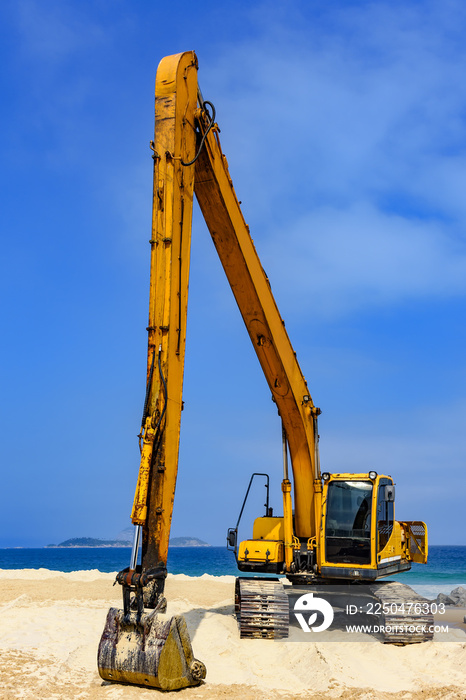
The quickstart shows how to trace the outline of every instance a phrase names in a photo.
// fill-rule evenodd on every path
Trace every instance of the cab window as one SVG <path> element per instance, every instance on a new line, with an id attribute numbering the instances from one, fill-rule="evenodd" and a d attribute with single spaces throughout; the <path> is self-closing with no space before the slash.
<path id="1" fill-rule="evenodd" d="M 370 563 L 371 559 L 370 539 L 372 491 L 373 487 L 372 482 L 360 481 L 333 481 L 328 485 L 327 498 L 326 521 L 326 561 L 334 563 L 350 563 L 361 564 Z"/>
<path id="2" fill-rule="evenodd" d="M 394 501 L 385 501 L 385 486 L 392 483 L 392 482 L 387 479 L 382 479 L 378 488 L 377 509 L 378 546 L 378 551 L 383 550 L 387 544 L 393 530 L 394 512 Z"/>

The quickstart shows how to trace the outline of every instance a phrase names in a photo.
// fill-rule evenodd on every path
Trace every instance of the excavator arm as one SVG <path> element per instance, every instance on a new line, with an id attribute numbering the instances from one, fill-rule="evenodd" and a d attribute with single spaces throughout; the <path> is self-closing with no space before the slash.
<path id="1" fill-rule="evenodd" d="M 155 137 L 151 144 L 154 164 L 153 205 L 148 343 L 147 384 L 140 436 L 141 461 L 131 517 L 136 528 L 130 565 L 116 576 L 123 589 L 123 609 L 110 608 L 98 650 L 98 670 L 102 679 L 172 690 L 199 684 L 206 674 L 205 666 L 194 657 L 185 619 L 179 615 L 164 620 L 166 601 L 163 596 L 171 521 L 177 473 L 185 346 L 194 169 L 181 165 L 195 157 L 196 127 L 194 122 L 197 100 L 197 62 L 194 52 L 164 58 L 158 69 L 155 94 Z M 141 529 L 142 533 L 141 564 L 137 563 Z"/>
<path id="2" fill-rule="evenodd" d="M 194 169 L 181 164 L 194 158 L 196 142 L 196 129 L 194 118 L 197 105 L 197 60 L 193 51 L 168 57 L 161 62 L 157 74 L 155 97 L 155 129 L 154 140 L 151 144 L 154 165 L 149 308 L 147 377 L 146 397 L 141 428 L 142 447 L 141 462 L 132 513 L 133 524 L 143 527 L 142 556 L 142 570 L 166 566 L 171 521 L 177 474 L 185 348 L 194 174 Z"/>

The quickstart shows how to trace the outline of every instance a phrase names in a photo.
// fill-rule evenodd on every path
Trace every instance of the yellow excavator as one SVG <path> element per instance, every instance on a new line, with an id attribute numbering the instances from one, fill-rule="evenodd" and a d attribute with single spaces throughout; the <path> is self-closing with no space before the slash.
<path id="1" fill-rule="evenodd" d="M 123 608 L 109 610 L 98 653 L 98 671 L 105 680 L 138 684 L 170 690 L 199 684 L 206 675 L 204 664 L 195 659 L 184 616 L 166 617 L 166 600 L 163 596 L 172 513 L 177 474 L 181 415 L 193 196 L 197 199 L 282 421 L 283 449 L 283 515 L 275 516 L 269 506 L 268 475 L 266 513 L 255 520 L 251 539 L 238 543 L 238 528 L 245 502 L 235 527 L 228 531 L 227 544 L 235 553 L 239 570 L 250 575 L 238 577 L 234 599 L 241 637 L 282 638 L 288 635 L 289 604 L 281 579 L 269 575 L 284 575 L 293 585 L 310 587 L 338 582 L 354 589 L 357 582 L 366 582 L 379 604 L 400 599 L 409 603 L 410 614 L 383 641 L 398 643 L 420 642 L 433 636 L 428 630 L 432 615 L 419 613 L 419 598 L 407 585 L 375 583 L 378 578 L 408 570 L 413 562 L 427 562 L 427 528 L 423 522 L 399 522 L 394 519 L 395 488 L 392 477 L 372 471 L 357 474 L 320 472 L 318 444 L 318 417 L 321 411 L 314 404 L 241 211 L 221 146 L 213 105 L 202 97 L 197 81 L 198 63 L 194 51 L 165 57 L 158 67 L 155 92 L 155 136 L 151 146 L 154 166 L 147 380 L 140 435 L 140 467 L 131 518 L 136 529 L 129 567 L 116 575 L 123 592 Z M 410 631 L 408 622 L 423 622 Z M 386 622 L 390 621 L 388 605 Z"/>

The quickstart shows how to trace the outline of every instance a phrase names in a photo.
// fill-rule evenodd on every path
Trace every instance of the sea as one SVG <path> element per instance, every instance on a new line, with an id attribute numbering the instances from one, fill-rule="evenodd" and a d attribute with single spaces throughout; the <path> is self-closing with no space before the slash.
<path id="1" fill-rule="evenodd" d="M 56 571 L 67 572 L 82 570 L 98 570 L 102 572 L 117 572 L 129 565 L 131 548 L 127 547 L 118 548 L 81 547 L 77 548 L 28 548 L 0 549 L 0 569 L 36 569 L 43 568 Z M 414 564 L 409 572 L 390 577 L 390 580 L 397 580 L 409 585 L 419 593 L 430 599 L 434 598 L 440 593 L 447 593 L 459 586 L 466 587 L 466 546 L 429 546 L 429 559 L 426 565 Z M 169 550 L 167 568 L 171 574 L 183 574 L 194 577 L 209 574 L 215 576 L 238 575 L 234 553 L 224 547 L 210 547 L 174 547 Z"/>

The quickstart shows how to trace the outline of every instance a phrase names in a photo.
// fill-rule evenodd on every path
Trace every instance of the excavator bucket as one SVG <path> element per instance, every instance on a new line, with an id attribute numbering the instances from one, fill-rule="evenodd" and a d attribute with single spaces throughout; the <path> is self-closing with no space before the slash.
<path id="1" fill-rule="evenodd" d="M 128 683 L 158 688 L 164 690 L 174 690 L 197 685 L 205 678 L 206 672 L 204 664 L 194 658 L 190 639 L 184 617 L 179 615 L 173 617 L 162 615 L 155 610 L 139 614 L 133 611 L 125 615 L 123 610 L 111 608 L 108 613 L 105 626 L 98 649 L 98 668 L 100 676 L 107 681 Z"/>

